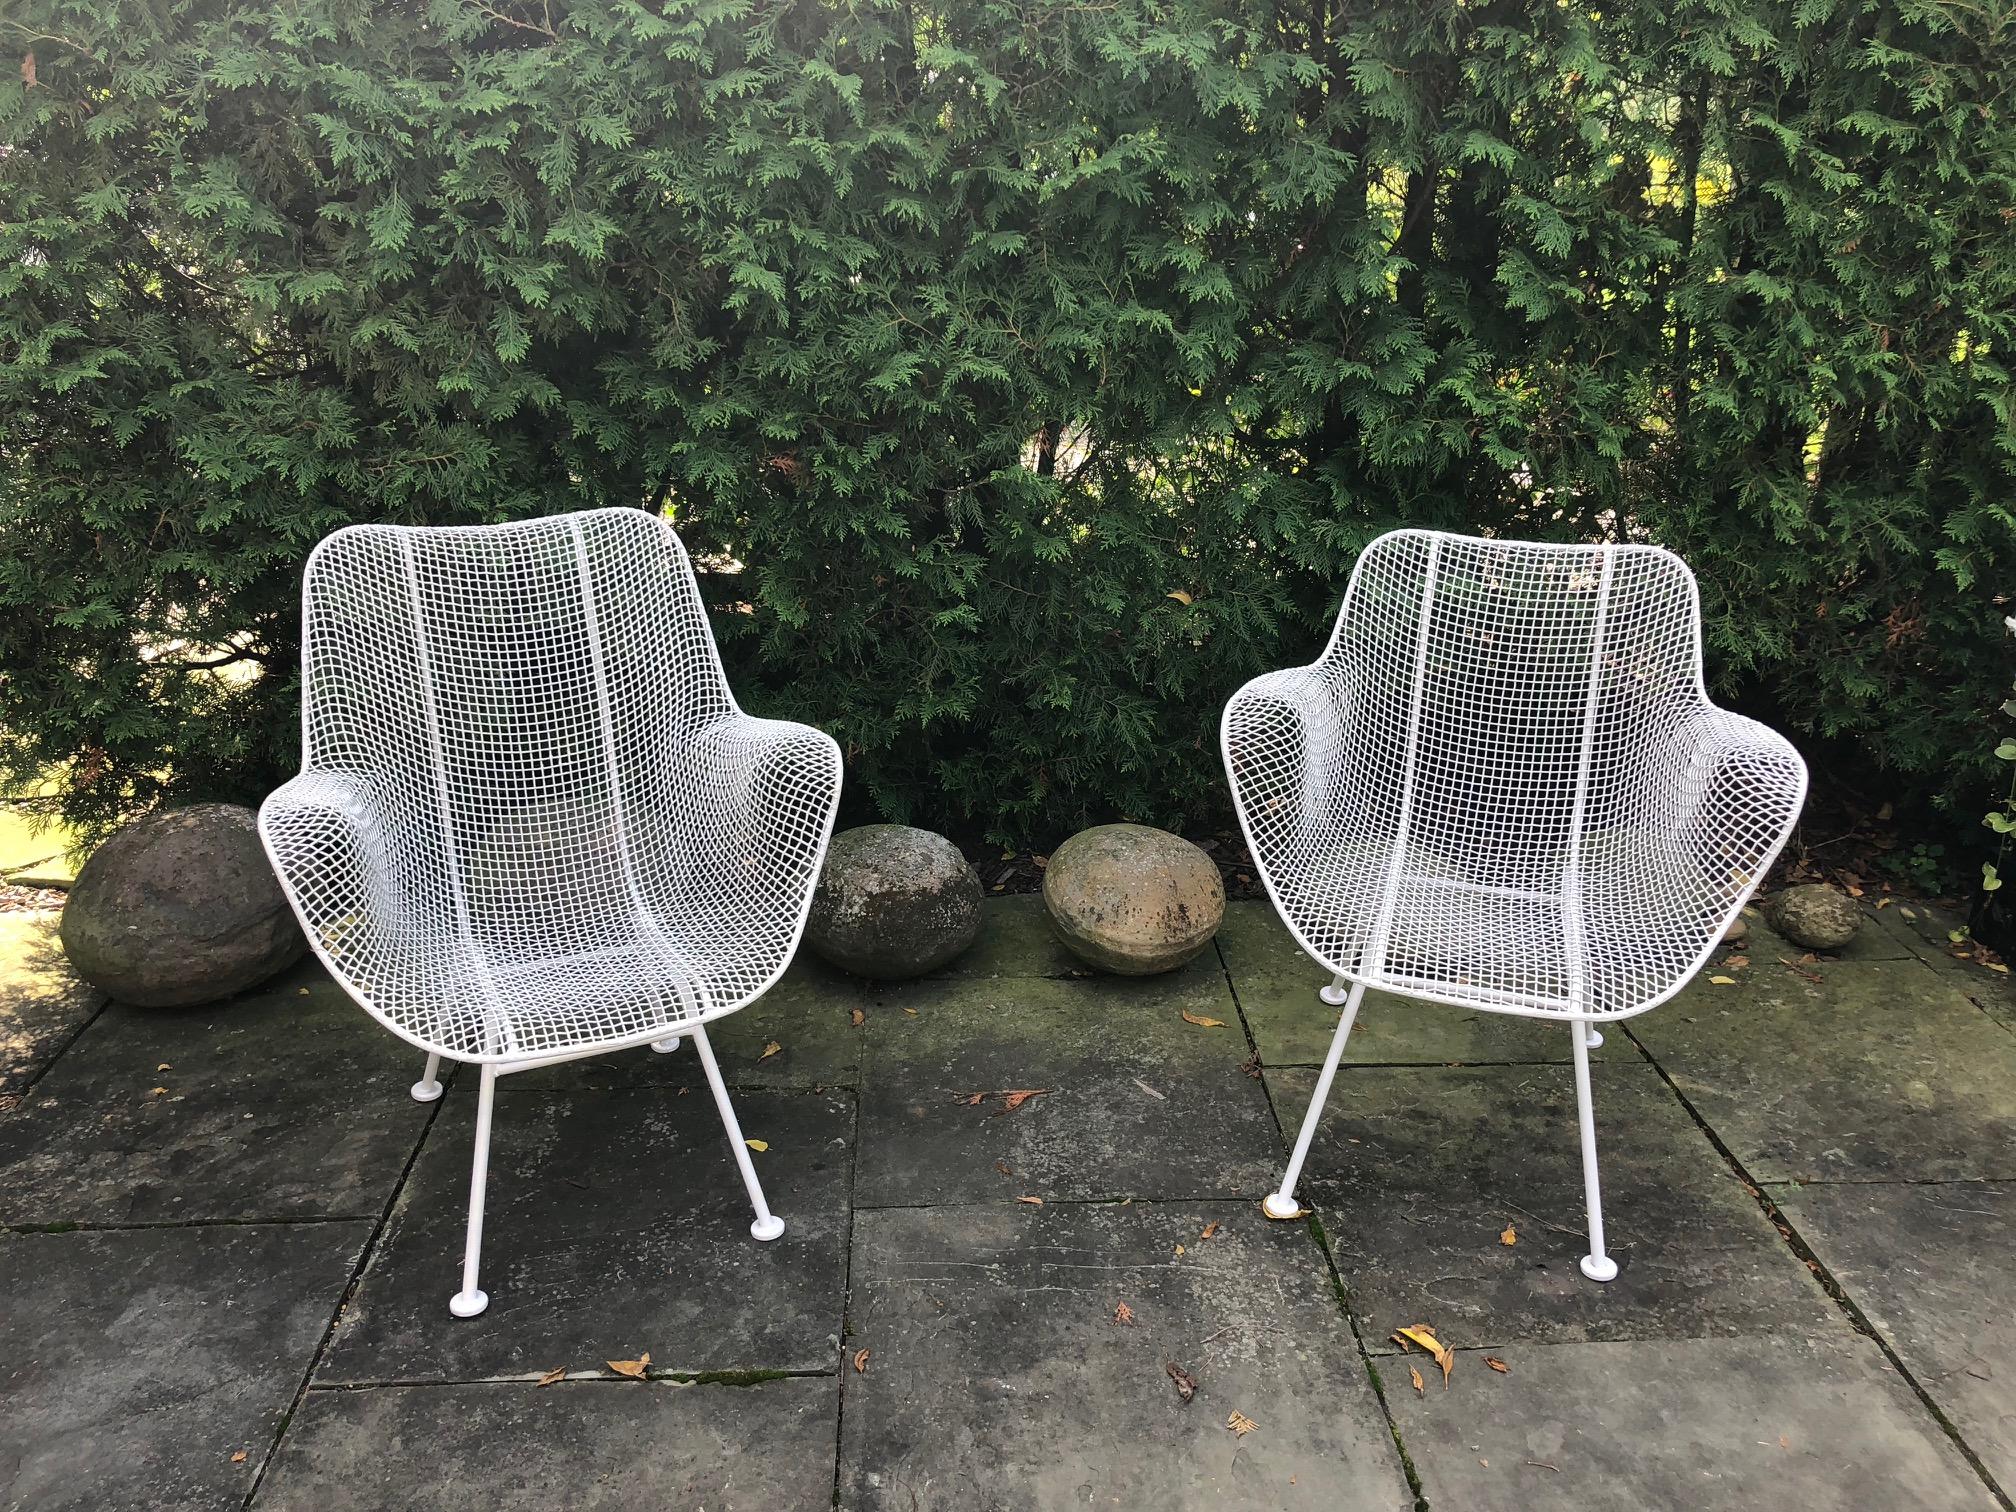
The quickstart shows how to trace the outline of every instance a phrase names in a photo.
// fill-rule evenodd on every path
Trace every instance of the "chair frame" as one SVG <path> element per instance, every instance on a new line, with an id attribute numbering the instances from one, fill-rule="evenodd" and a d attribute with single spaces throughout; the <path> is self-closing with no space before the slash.
<path id="1" fill-rule="evenodd" d="M 1682 560 L 1658 548 L 1634 545 L 1551 545 L 1483 539 L 1433 531 L 1401 530 L 1379 537 L 1360 554 L 1322 657 L 1308 666 L 1254 678 L 1229 699 L 1221 723 L 1221 748 L 1243 835 L 1262 883 L 1297 944 L 1333 976 L 1318 995 L 1342 1012 L 1279 1185 L 1261 1204 L 1269 1218 L 1292 1219 L 1303 1213 L 1294 1195 L 1366 990 L 1369 986 L 1407 997 L 1485 1011 L 1568 1020 L 1590 1247 L 1577 1263 L 1587 1279 L 1607 1283 L 1619 1274 L 1605 1237 L 1588 1052 L 1603 1042 L 1595 1024 L 1649 1010 L 1681 991 L 1706 962 L 1789 838 L 1807 794 L 1807 771 L 1795 748 L 1769 728 L 1717 708 L 1708 697 L 1702 673 L 1698 584 Z M 1420 729 L 1438 556 L 1450 542 L 1462 548 L 1601 556 L 1570 847 L 1576 844 L 1591 773 L 1590 740 L 1605 663 L 1604 617 L 1619 552 L 1651 552 L 1677 567 L 1684 578 L 1692 637 L 1691 712 L 1714 719 L 1719 742 L 1702 737 L 1691 758 L 1716 763 L 1746 762 L 1767 776 L 1783 810 L 1768 816 L 1770 837 L 1688 964 L 1662 989 L 1620 1010 L 1598 1011 L 1573 994 L 1589 990 L 1571 982 L 1568 1002 L 1484 1001 L 1477 990 L 1419 980 L 1394 981 L 1384 973 L 1386 949 L 1397 917 L 1397 876 L 1409 838 L 1410 811 L 1403 797 L 1389 878 L 1365 934 L 1370 942 L 1359 960 L 1350 962 L 1317 946 L 1283 897 L 1283 874 L 1254 822 L 1256 795 L 1243 791 L 1240 758 L 1254 754 L 1242 725 L 1266 701 L 1293 709 L 1305 728 L 1322 713 L 1309 701 L 1314 675 L 1352 652 L 1346 636 L 1364 567 L 1380 546 L 1404 538 L 1425 539 L 1427 567 L 1415 637 L 1415 663 L 1405 760 L 1409 793 L 1420 761 Z M 1563 910 L 1579 908 L 1575 861 L 1565 863 Z"/>
<path id="2" fill-rule="evenodd" d="M 603 509 L 492 526 L 420 527 L 373 525 L 344 527 L 317 544 L 303 575 L 302 720 L 304 768 L 263 803 L 258 820 L 262 844 L 314 952 L 335 981 L 383 1026 L 427 1053 L 423 1074 L 409 1089 L 413 1100 L 428 1104 L 443 1097 L 443 1060 L 478 1066 L 480 1072 L 461 1284 L 448 1303 L 453 1316 L 470 1319 L 484 1312 L 490 1300 L 479 1284 L 494 1107 L 499 1079 L 523 1072 L 647 1045 L 658 1054 L 674 1052 L 689 1038 L 702 1067 L 755 1217 L 749 1232 L 759 1241 L 776 1241 L 785 1230 L 766 1198 L 704 1025 L 755 1002 L 785 972 L 803 934 L 837 814 L 844 761 L 833 738 L 809 727 L 747 716 L 729 690 L 687 557 L 668 521 L 633 510 Z M 801 884 L 791 906 L 789 934 L 767 979 L 727 1001 L 702 1001 L 702 1010 L 541 1053 L 476 1053 L 424 1036 L 396 1017 L 330 944 L 316 914 L 328 899 L 314 896 L 312 869 L 330 850 L 347 846 L 382 870 L 391 868 L 369 799 L 352 773 L 314 767 L 312 610 L 326 557 L 345 539 L 366 532 L 420 539 L 532 530 L 568 531 L 583 586 L 586 637 L 594 643 L 595 687 L 602 719 L 602 742 L 613 773 L 616 758 L 595 601 L 589 593 L 583 522 L 651 519 L 669 545 L 699 623 L 685 628 L 696 646 L 703 641 L 721 712 L 706 732 L 741 744 L 741 755 L 789 746 L 801 758 L 812 752 L 811 777 L 791 798 L 809 819 L 799 838 L 815 842 L 793 863 Z M 431 631 L 415 586 L 411 606 L 436 765 L 442 760 L 426 642 Z M 469 926 L 459 867 L 450 866 L 465 939 Z M 629 876 L 631 842 L 618 823 L 615 843 Z M 445 780 L 441 782 L 442 831 L 452 833 Z M 402 543 L 409 583 L 413 582 L 412 548 Z M 762 812 L 762 803 L 751 796 L 751 812 Z"/>

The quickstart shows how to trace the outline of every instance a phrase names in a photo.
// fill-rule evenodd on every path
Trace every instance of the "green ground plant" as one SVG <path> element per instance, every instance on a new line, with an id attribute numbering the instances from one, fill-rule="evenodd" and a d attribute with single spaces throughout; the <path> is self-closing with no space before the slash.
<path id="1" fill-rule="evenodd" d="M 1038 844 L 1092 817 L 1203 825 L 1223 813 L 1214 729 L 1223 698 L 1251 673 L 1313 655 L 1361 544 L 1402 522 L 1544 537 L 1657 539 L 1698 569 L 1719 690 L 1829 753 L 1822 776 L 1875 772 L 1894 793 L 1949 801 L 1965 856 L 1997 764 L 1978 738 L 2010 674 L 1998 603 L 2010 579 L 2016 418 L 2005 362 L 2016 303 L 2016 29 L 2007 0 L 1625 0 L 1615 7 L 1476 0 L 798 0 L 12 0 L 0 17 L 0 759 L 18 781 L 58 772 L 63 814 L 88 830 L 163 798 L 257 795 L 292 763 L 298 572 L 313 541 L 348 520 L 467 523 L 611 502 L 670 510 L 701 561 L 729 669 L 752 706 L 834 731 L 861 811 Z"/>

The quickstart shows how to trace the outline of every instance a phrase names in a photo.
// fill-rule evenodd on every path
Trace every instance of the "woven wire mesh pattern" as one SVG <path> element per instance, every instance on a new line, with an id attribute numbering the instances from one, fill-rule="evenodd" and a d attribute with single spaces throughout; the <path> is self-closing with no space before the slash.
<path id="1" fill-rule="evenodd" d="M 632 509 L 606 509 L 494 527 L 353 526 L 334 533 L 313 552 L 304 581 L 303 770 L 263 805 L 259 824 L 269 854 L 317 952 L 351 993 L 390 1028 L 423 1048 L 463 1060 L 502 1062 L 650 1038 L 745 1005 L 781 975 L 800 936 L 838 803 L 841 755 L 828 735 L 803 726 L 745 716 L 729 691 L 687 555 L 667 523 Z"/>
<path id="2" fill-rule="evenodd" d="M 1231 698 L 1221 727 L 1224 755 L 1242 825 L 1265 885 L 1300 942 L 1327 968 L 1369 986 L 1464 1006 L 1535 1015 L 1617 1018 L 1657 1005 L 1697 970 L 1788 838 L 1807 789 L 1804 762 L 1778 733 L 1710 703 L 1701 684 L 1699 593 L 1683 561 L 1654 546 L 1538 546 L 1408 530 L 1377 538 L 1359 560 L 1329 645 L 1318 663 L 1258 677 Z"/>

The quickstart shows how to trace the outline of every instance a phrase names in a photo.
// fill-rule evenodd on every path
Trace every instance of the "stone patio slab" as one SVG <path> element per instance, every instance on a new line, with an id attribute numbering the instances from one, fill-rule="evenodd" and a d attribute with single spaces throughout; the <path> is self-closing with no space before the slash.
<path id="1" fill-rule="evenodd" d="M 964 1507 L 1000 1512 L 1074 1507 L 1265 1509 L 1402 1512 L 1413 1504 L 1397 1455 L 1320 1253 L 1300 1225 L 1271 1225 L 1245 1203 L 1001 1205 L 862 1213 L 856 1223 L 850 1351 L 869 1350 L 863 1374 L 845 1369 L 840 1505 L 855 1511 Z M 1196 1379 L 1195 1400 L 1183 1403 L 1166 1368 L 1172 1361 Z M 1234 1411 L 1258 1425 L 1242 1439 L 1227 1426 Z"/>
<path id="2" fill-rule="evenodd" d="M 2016 1187 L 2008 1184 L 1861 1184 L 1772 1189 L 1780 1209 L 2006 1491 L 2016 1487 L 2016 1322 L 2009 1305 L 2016 1296 Z"/>
<path id="3" fill-rule="evenodd" d="M 558 1366 L 583 1371 L 650 1352 L 652 1373 L 832 1369 L 844 1303 L 848 1179 L 853 1156 L 853 1107 L 844 1093 L 750 1092 L 735 1099 L 745 1136 L 769 1146 L 754 1159 L 771 1205 L 788 1226 L 781 1240 L 760 1244 L 749 1233 L 752 1214 L 710 1096 L 673 1090 L 535 1089 L 500 1082 L 494 1123 L 481 1284 L 491 1300 L 487 1312 L 469 1321 L 451 1317 L 446 1303 L 459 1284 L 472 1145 L 475 1077 L 465 1077 L 425 1144 L 336 1335 L 317 1384 L 449 1382 L 535 1377 Z"/>
<path id="4" fill-rule="evenodd" d="M 1648 1509 L 1724 1512 L 1793 1509 L 1803 1512 L 1890 1512 L 1907 1507 L 1986 1512 L 1997 1503 L 1870 1341 L 1847 1332 L 1817 1340 L 1777 1332 L 1767 1339 L 1508 1346 L 1495 1352 L 1510 1369 L 1502 1376 L 1484 1366 L 1482 1352 L 1460 1351 L 1448 1392 L 1432 1382 L 1420 1397 L 1386 1368 L 1387 1396 L 1430 1507 L 1468 1512 L 1644 1512 Z"/>
<path id="5" fill-rule="evenodd" d="M 810 1089 L 858 1084 L 863 1032 L 852 1020 L 857 1009 L 865 1022 L 883 997 L 884 989 L 801 957 L 774 987 L 750 1006 L 705 1026 L 712 1046 L 730 1088 Z M 704 1070 L 690 1044 L 663 1055 L 642 1046 L 515 1075 L 510 1084 L 522 1087 L 706 1087 Z"/>
<path id="6" fill-rule="evenodd" d="M 141 1223 L 379 1216 L 432 1111 L 407 1093 L 423 1067 L 420 1055 L 381 1028 L 309 964 L 252 994 L 190 1010 L 107 1007 L 47 1073 L 14 1116 L 0 1122 L 0 1222 L 16 1225 Z"/>
<path id="7" fill-rule="evenodd" d="M 55 932 L 58 914 L 46 912 L 0 913 L 0 1100 L 21 1092 L 104 1004 L 105 995 L 75 975 L 63 957 Z"/>
<path id="8" fill-rule="evenodd" d="M 1341 1010 L 1323 1003 L 1317 994 L 1332 979 L 1294 940 L 1270 903 L 1244 902 L 1230 905 L 1217 941 L 1242 1011 L 1266 1066 L 1320 1065 L 1327 1055 Z M 1568 1028 L 1560 1023 L 1512 1015 L 1472 1011 L 1371 991 L 1363 1002 L 1345 1051 L 1345 1064 L 1470 1064 L 1567 1062 L 1571 1056 Z M 1595 1055 L 1615 1054 L 1619 1041 L 1612 1035 Z"/>
<path id="9" fill-rule="evenodd" d="M 30 1512 L 142 1507 L 157 1512 L 240 1507 L 291 1405 L 369 1235 L 369 1224 L 230 1225 L 0 1237 L 0 1506 Z"/>
<path id="10" fill-rule="evenodd" d="M 973 979 L 1020 976 L 1089 976 L 1093 970 L 1073 955 L 1055 937 L 1041 895 L 1029 894 L 1010 896 L 990 896 L 983 901 L 981 931 L 973 946 L 931 975 L 942 978 Z M 1207 970 L 1211 964 L 1208 951 L 1203 959 Z"/>
<path id="11" fill-rule="evenodd" d="M 690 1385 L 663 1381 L 570 1382 L 547 1388 L 518 1384 L 462 1385 L 311 1392 L 254 1504 L 255 1512 L 403 1512 L 420 1505 L 438 1512 L 491 1512 L 500 1507 L 534 1506 L 586 1512 L 703 1508 L 710 1512 L 780 1512 L 828 1505 L 832 1488 L 837 1400 L 836 1380 L 830 1377 L 772 1380 L 754 1386 Z"/>
<path id="12" fill-rule="evenodd" d="M 1025 1194 L 1077 1200 L 1127 1196 L 1172 1199 L 1263 1193 L 1280 1148 L 1260 1083 L 1240 1069 L 1250 1054 L 1222 974 L 1180 972 L 1161 977 L 1088 981 L 1017 978 L 919 983 L 889 997 L 868 1023 L 857 1205 L 880 1206 L 1004 1200 Z M 995 1093 L 1041 1091 L 1011 1111 Z M 1219 1027 L 1186 1022 L 1185 1012 Z"/>
<path id="13" fill-rule="evenodd" d="M 1575 1095 L 1567 1067 L 1352 1069 L 1340 1074 L 1297 1195 L 1316 1208 L 1370 1349 L 1391 1352 L 1393 1330 L 1426 1319 L 1457 1346 L 1736 1335 L 1787 1328 L 1847 1328 L 1833 1305 L 1650 1066 L 1615 1064 L 1594 1067 L 1593 1086 L 1609 1246 L 1622 1271 L 1610 1284 L 1591 1283 L 1576 1268 L 1587 1247 Z M 1293 1070 L 1267 1073 L 1278 1109 L 1291 1129 L 1307 1105 L 1314 1073 Z M 1500 1242 L 1509 1224 L 1516 1243 Z"/>
<path id="14" fill-rule="evenodd" d="M 2016 1177 L 2016 1040 L 1939 973 L 1920 961 L 1839 962 L 1795 970 L 1754 957 L 1732 987 L 1700 979 L 1671 1004 L 1629 1021 L 1631 1030 L 1755 1179 L 1764 1181 L 1993 1179 Z"/>
<path id="15" fill-rule="evenodd" d="M 1938 971 L 2005 1028 L 2016 1031 L 2016 976 L 1955 953 L 1958 948 L 1951 937 L 1954 932 L 1966 933 L 1969 927 L 1965 916 L 1945 905 L 1914 900 L 1894 903 L 1879 910 L 1865 905 L 1865 913 L 1875 921 L 1875 928 Z"/>

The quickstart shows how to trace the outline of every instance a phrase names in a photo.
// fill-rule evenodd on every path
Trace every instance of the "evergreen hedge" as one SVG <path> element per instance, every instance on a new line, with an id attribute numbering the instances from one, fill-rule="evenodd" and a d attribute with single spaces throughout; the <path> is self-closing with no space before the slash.
<path id="1" fill-rule="evenodd" d="M 1313 655 L 1360 545 L 1401 522 L 1553 538 L 1652 538 L 1686 554 L 1701 576 L 1721 691 L 1911 791 L 1962 796 L 1982 783 L 2006 672 L 2016 420 L 2006 366 L 2016 302 L 2016 25 L 2006 0 L 1621 0 L 1615 5 L 1438 0 L 10 0 L 0 17 L 0 756 L 19 779 L 56 770 L 68 817 L 91 827 L 161 798 L 258 794 L 293 762 L 297 575 L 310 545 L 345 521 L 471 522 L 610 503 L 669 509 L 700 559 L 731 673 L 750 706 L 834 731 L 863 811 L 1040 844 L 1093 817 L 1200 825 L 1222 814 L 1215 724 L 1225 695 L 1250 673 Z"/>

